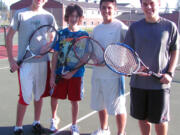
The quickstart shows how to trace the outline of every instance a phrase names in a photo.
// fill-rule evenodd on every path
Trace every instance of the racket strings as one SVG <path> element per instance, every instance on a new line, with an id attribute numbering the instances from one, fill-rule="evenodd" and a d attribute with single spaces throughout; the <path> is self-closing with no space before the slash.
<path id="1" fill-rule="evenodd" d="M 106 49 L 104 57 L 105 57 L 105 60 L 107 64 L 108 65 L 112 68 L 116 70 L 118 72 L 124 73 L 126 74 L 130 74 L 136 70 L 138 66 L 139 63 L 138 62 L 135 58 L 134 54 L 128 49 L 122 46 L 116 45 L 112 45 Z"/>
<path id="2" fill-rule="evenodd" d="M 50 48 L 51 50 L 53 46 L 53 44 L 54 46 L 58 39 L 58 34 L 55 28 L 54 29 L 51 25 L 47 25 L 45 26 L 40 28 L 36 31 L 34 32 L 29 41 L 29 47 L 32 53 L 36 55 L 42 54 L 42 55 L 48 52 L 49 52 Z"/>
<path id="3" fill-rule="evenodd" d="M 80 62 L 85 64 L 86 63 L 89 61 L 92 55 L 93 50 L 92 41 L 88 38 L 81 38 L 76 41 L 73 49 L 75 54 L 76 58 L 79 59 Z"/>
<path id="4" fill-rule="evenodd" d="M 93 50 L 92 55 L 92 61 L 93 63 L 98 65 L 99 64 L 103 64 L 104 62 L 104 48 L 102 48 L 102 47 L 97 41 L 93 40 L 92 41 Z"/>

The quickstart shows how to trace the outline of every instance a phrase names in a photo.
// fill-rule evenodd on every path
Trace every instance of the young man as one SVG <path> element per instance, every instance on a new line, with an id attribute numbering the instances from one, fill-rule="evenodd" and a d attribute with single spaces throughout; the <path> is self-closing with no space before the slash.
<path id="1" fill-rule="evenodd" d="M 86 68 L 82 67 L 81 68 L 68 73 L 62 76 L 62 77 L 56 85 L 55 82 L 56 75 L 61 75 L 62 70 L 62 66 L 55 66 L 60 62 L 58 58 L 59 52 L 64 50 L 60 50 L 60 45 L 61 46 L 63 46 L 61 49 L 66 49 L 70 42 L 68 40 L 75 38 L 78 38 L 82 36 L 88 36 L 88 33 L 79 29 L 78 25 L 82 22 L 83 15 L 83 11 L 81 7 L 79 5 L 75 4 L 71 4 L 67 6 L 64 18 L 68 25 L 68 27 L 64 29 L 59 31 L 61 39 L 60 40 L 54 48 L 54 52 L 52 60 L 52 66 L 51 79 L 50 83 L 52 88 L 54 88 L 54 91 L 51 98 L 52 117 L 50 129 L 53 132 L 57 131 L 59 120 L 57 116 L 58 103 L 58 99 L 62 99 L 63 100 L 67 98 L 68 96 L 68 100 L 71 102 L 72 108 L 72 122 L 71 131 L 72 135 L 79 135 L 79 130 L 77 124 L 77 119 L 79 107 L 79 101 L 81 101 L 83 93 L 83 78 L 85 69 Z M 65 69 L 70 69 L 73 67 L 67 66 L 66 65 Z M 69 60 L 72 60 L 70 56 Z M 72 57 L 73 60 L 75 58 L 73 57 Z"/>
<path id="2" fill-rule="evenodd" d="M 108 124 L 108 114 L 111 115 L 115 115 L 116 117 L 118 131 L 117 135 L 125 135 L 126 115 L 125 99 L 124 92 L 124 77 L 120 76 L 108 69 L 108 67 L 104 65 L 100 65 L 102 66 L 97 66 L 93 68 L 92 82 L 91 99 L 91 105 L 92 109 L 98 111 L 101 127 L 100 129 L 92 133 L 92 135 L 110 135 L 110 130 Z M 111 43 L 116 42 L 123 42 L 125 37 L 125 34 L 127 30 L 127 26 L 126 26 L 121 22 L 113 18 L 113 16 L 116 10 L 116 0 L 101 0 L 100 3 L 100 9 L 103 20 L 102 24 L 99 25 L 94 28 L 92 35 L 92 37 L 96 40 L 105 48 Z"/>
<path id="3" fill-rule="evenodd" d="M 42 96 L 47 96 L 44 94 L 47 89 L 46 84 L 48 77 L 47 78 L 49 71 L 49 65 L 48 61 L 49 61 L 48 55 L 45 55 L 40 58 L 35 58 L 21 64 L 21 66 L 19 67 L 13 57 L 12 52 L 12 42 L 14 34 L 18 31 L 18 42 L 19 40 L 18 46 L 19 44 L 18 51 L 18 60 L 21 60 L 25 52 L 26 47 L 28 44 L 28 40 L 33 31 L 39 27 L 39 26 L 47 24 L 55 26 L 55 22 L 54 17 L 50 13 L 43 9 L 43 5 L 48 1 L 46 0 L 33 0 L 31 6 L 27 8 L 21 9 L 16 12 L 11 23 L 9 32 L 8 33 L 6 41 L 7 41 L 7 46 L 8 58 L 11 70 L 14 72 L 14 71 L 18 70 L 18 75 L 20 90 L 19 95 L 19 99 L 17 107 L 17 112 L 16 125 L 14 129 L 14 134 L 17 135 L 23 135 L 23 129 L 22 124 L 25 113 L 28 104 L 29 105 L 32 97 L 32 93 L 34 93 L 34 98 L 35 116 L 33 124 L 33 128 L 34 132 L 41 132 L 40 117 L 42 105 Z"/>
<path id="4" fill-rule="evenodd" d="M 159 16 L 160 0 L 141 0 L 141 6 L 145 16 L 145 18 L 131 25 L 128 31 L 126 36 L 125 43 L 131 46 L 139 55 L 142 60 L 149 68 L 151 70 L 163 76 L 159 81 L 148 74 L 134 75 L 131 78 L 130 87 L 131 85 L 131 116 L 139 120 L 139 124 L 141 131 L 141 135 L 151 135 L 151 123 L 155 124 L 155 128 L 157 135 L 167 135 L 168 130 L 169 112 L 170 85 L 174 74 L 178 59 L 179 51 L 178 52 L 179 46 L 179 35 L 175 24 L 168 20 Z"/>

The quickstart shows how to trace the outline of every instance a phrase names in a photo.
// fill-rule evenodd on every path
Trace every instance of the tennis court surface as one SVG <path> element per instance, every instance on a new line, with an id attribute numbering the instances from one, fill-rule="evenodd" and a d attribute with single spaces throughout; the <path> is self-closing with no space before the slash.
<path id="1" fill-rule="evenodd" d="M 0 94 L 0 135 L 13 135 L 13 126 L 15 125 L 16 115 L 16 109 L 18 97 L 18 86 L 17 73 L 10 73 L 9 68 L 8 61 L 6 57 L 0 59 L 0 87 L 1 85 Z M 79 115 L 78 120 L 78 124 L 80 129 L 81 135 L 87 135 L 95 130 L 100 127 L 99 124 L 98 114 L 92 110 L 89 105 L 90 103 L 90 96 L 91 82 L 90 84 L 91 76 L 91 68 L 86 67 L 85 79 L 85 95 L 84 99 L 80 103 Z M 180 131 L 180 116 L 179 118 L 180 110 L 180 103 L 179 99 L 180 95 L 180 70 L 176 70 L 176 74 L 174 80 L 172 84 L 171 93 L 171 120 L 169 123 L 169 135 L 179 135 Z M 63 131 L 56 135 L 70 135 L 69 128 L 71 124 L 71 105 L 66 99 L 65 101 L 59 100 L 58 116 L 60 117 L 61 121 L 59 125 L 59 129 Z M 126 104 L 128 113 L 127 127 L 126 128 L 127 135 L 140 135 L 137 121 L 129 116 L 129 78 L 126 78 L 126 94 L 127 100 Z M 50 97 L 44 99 L 44 103 L 43 105 L 41 119 L 41 123 L 45 128 L 49 128 L 51 114 L 50 103 Z M 32 126 L 31 125 L 34 119 L 34 115 L 33 104 L 31 103 L 26 112 L 24 120 L 24 127 L 25 135 L 34 135 L 31 131 Z M 115 118 L 111 116 L 109 118 L 109 124 L 112 135 L 116 135 L 117 131 Z M 152 135 L 155 135 L 154 129 L 153 127 Z M 46 133 L 47 135 L 50 133 Z"/>

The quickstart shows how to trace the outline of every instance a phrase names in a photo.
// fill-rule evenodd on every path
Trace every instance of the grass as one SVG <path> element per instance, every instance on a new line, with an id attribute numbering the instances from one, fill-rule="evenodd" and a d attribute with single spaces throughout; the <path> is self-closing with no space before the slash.
<path id="1" fill-rule="evenodd" d="M 91 32 L 92 34 L 93 29 L 94 28 L 82 28 L 82 29 L 90 34 Z"/>

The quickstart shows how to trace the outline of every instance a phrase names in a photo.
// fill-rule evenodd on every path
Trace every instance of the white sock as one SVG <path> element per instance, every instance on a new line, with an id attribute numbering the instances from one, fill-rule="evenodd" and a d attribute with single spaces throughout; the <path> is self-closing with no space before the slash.
<path id="1" fill-rule="evenodd" d="M 15 126 L 14 129 L 14 131 L 16 131 L 20 129 L 24 129 L 23 128 L 22 126 Z"/>
<path id="2" fill-rule="evenodd" d="M 35 124 L 40 124 L 40 121 L 36 121 L 36 119 L 33 123 L 33 126 L 37 125 Z"/>

